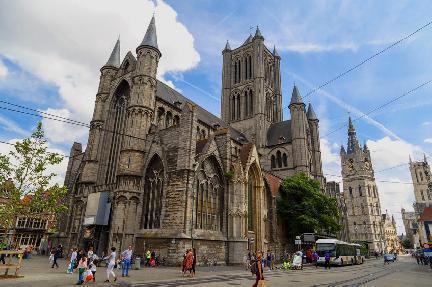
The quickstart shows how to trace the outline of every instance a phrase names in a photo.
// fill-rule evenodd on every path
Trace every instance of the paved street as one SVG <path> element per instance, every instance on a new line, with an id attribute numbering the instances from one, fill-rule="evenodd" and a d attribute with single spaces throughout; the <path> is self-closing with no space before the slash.
<path id="1" fill-rule="evenodd" d="M 384 266 L 381 260 L 368 260 L 364 265 L 333 268 L 329 271 L 322 268 L 307 267 L 302 271 L 281 271 L 265 272 L 267 286 L 371 286 L 431 286 L 432 278 L 432 271 L 429 267 L 418 266 L 412 257 L 400 257 L 399 262 Z M 118 283 L 111 286 L 151 287 L 173 286 L 251 286 L 253 282 L 252 275 L 238 267 L 200 267 L 197 271 L 197 277 L 193 279 L 181 277 L 179 268 L 162 267 L 164 268 L 153 269 L 131 270 L 131 277 L 126 279 L 119 277 Z M 47 257 L 34 257 L 30 260 L 25 262 L 21 273 L 25 277 L 17 279 L 0 280 L 0 286 L 16 287 L 21 286 L 42 287 L 73 286 L 77 279 L 77 274 L 69 275 L 65 273 L 66 263 L 61 260 L 59 269 L 50 269 Z M 101 267 L 97 272 L 97 283 L 90 283 L 89 286 L 110 286 L 106 283 L 102 283 L 105 278 L 105 268 Z M 120 269 L 115 272 L 120 275 Z"/>

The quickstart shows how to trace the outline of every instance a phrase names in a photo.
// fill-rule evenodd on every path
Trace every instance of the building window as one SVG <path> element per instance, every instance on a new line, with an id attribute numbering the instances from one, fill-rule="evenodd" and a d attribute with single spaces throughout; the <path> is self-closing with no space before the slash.
<path id="1" fill-rule="evenodd" d="M 422 201 L 425 201 L 424 193 L 422 189 L 421 191 L 421 195 Z"/>
<path id="2" fill-rule="evenodd" d="M 369 184 L 368 186 L 368 195 L 370 198 L 371 194 L 371 188 Z"/>
<path id="3" fill-rule="evenodd" d="M 281 168 L 282 167 L 282 163 L 281 152 L 279 151 L 278 150 L 276 154 L 277 164 L 278 168 Z"/>
<path id="4" fill-rule="evenodd" d="M 352 187 L 349 187 L 349 193 L 350 197 L 353 197 L 353 194 Z"/>
<path id="5" fill-rule="evenodd" d="M 195 228 L 218 231 L 222 228 L 221 218 L 222 210 L 222 183 L 219 174 L 219 170 L 216 166 L 216 162 L 214 158 L 207 158 L 201 165 L 197 175 L 196 188 L 194 197 L 195 203 L 195 211 L 194 222 Z"/>
<path id="6" fill-rule="evenodd" d="M 283 166 L 286 167 L 287 167 L 287 157 L 286 153 L 283 153 L 282 159 L 283 163 Z"/>
<path id="7" fill-rule="evenodd" d="M 173 118 L 173 125 L 175 126 L 179 125 L 180 121 L 180 119 L 178 115 L 175 115 Z"/>
<path id="8" fill-rule="evenodd" d="M 146 172 L 144 182 L 144 187 L 143 224 L 143 229 L 149 229 L 160 228 L 162 205 L 163 190 L 164 178 L 164 170 L 162 161 L 156 154 L 151 160 Z"/>
<path id="9" fill-rule="evenodd" d="M 360 185 L 358 186 L 359 194 L 360 198 L 362 195 L 362 189 Z"/>
<path id="10" fill-rule="evenodd" d="M 423 182 L 423 174 L 424 173 L 420 172 L 420 181 Z"/>
<path id="11" fill-rule="evenodd" d="M 273 155 L 271 155 L 271 167 L 273 170 L 276 166 L 275 160 L 275 156 Z"/>
<path id="12" fill-rule="evenodd" d="M 253 91 L 251 90 L 249 90 L 249 95 L 248 93 L 249 101 L 249 115 L 252 116 L 253 114 Z"/>

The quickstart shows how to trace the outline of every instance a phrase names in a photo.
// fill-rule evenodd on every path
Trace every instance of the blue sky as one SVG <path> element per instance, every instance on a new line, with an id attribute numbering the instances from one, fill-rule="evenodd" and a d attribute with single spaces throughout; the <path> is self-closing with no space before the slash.
<path id="1" fill-rule="evenodd" d="M 100 68 L 107 59 L 117 37 L 121 34 L 122 58 L 128 50 L 134 51 L 144 34 L 152 13 L 156 13 L 156 22 L 162 57 L 158 76 L 213 113 L 220 115 L 221 53 L 227 39 L 234 48 L 247 38 L 251 27 L 259 26 L 269 49 L 275 45 L 282 59 L 283 104 L 288 105 L 294 81 L 304 96 L 309 91 L 432 20 L 432 1 L 385 1 L 147 1 L 143 0 L 115 1 L 64 1 L 60 4 L 53 0 L 42 0 L 37 3 L 0 0 L 0 95 L 1 99 L 88 122 L 92 113 Z M 355 118 L 432 78 L 432 24 L 409 39 L 310 96 L 306 101 L 312 103 L 320 120 L 324 168 L 325 173 L 340 175 L 340 166 L 338 154 L 341 143 L 347 143 L 346 128 L 326 135 L 347 122 L 348 113 Z M 408 162 L 408 154 L 419 160 L 423 153 L 432 154 L 431 84 L 371 115 L 355 122 L 360 141 L 367 141 L 372 153 L 375 171 Z M 381 198 L 382 211 L 389 210 L 398 220 L 399 233 L 403 231 L 400 216 L 400 207 L 412 209 L 411 203 L 414 199 L 411 185 L 379 182 L 387 180 L 407 182 L 411 180 L 407 166 L 376 174 Z M 51 148 L 67 153 L 73 141 L 86 142 L 86 129 L 44 120 Z M 35 126 L 37 118 L 0 110 L 0 140 L 9 140 L 21 138 Z M 339 177 L 328 176 L 329 180 L 341 181 Z M 289 119 L 289 112 L 285 109 L 284 119 Z"/>

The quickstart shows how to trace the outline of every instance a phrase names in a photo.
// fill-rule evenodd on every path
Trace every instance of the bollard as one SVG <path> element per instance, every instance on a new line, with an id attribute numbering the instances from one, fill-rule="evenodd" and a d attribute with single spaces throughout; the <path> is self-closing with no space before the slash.
<path id="1" fill-rule="evenodd" d="M 141 261 L 140 257 L 136 257 L 135 260 L 135 264 L 133 265 L 135 265 L 134 269 L 137 270 L 141 269 L 140 268 L 140 259 Z"/>

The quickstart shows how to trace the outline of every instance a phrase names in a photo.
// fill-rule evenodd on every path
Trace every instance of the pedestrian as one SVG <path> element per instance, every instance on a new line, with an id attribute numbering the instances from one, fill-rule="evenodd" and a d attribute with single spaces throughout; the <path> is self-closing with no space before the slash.
<path id="1" fill-rule="evenodd" d="M 185 275 L 187 271 L 190 271 L 191 274 L 191 271 L 193 263 L 193 251 L 190 249 L 189 249 L 186 254 L 185 261 L 184 260 L 184 265 L 183 270 L 184 268 L 183 276 Z"/>
<path id="2" fill-rule="evenodd" d="M 378 259 L 378 251 L 375 251 L 374 254 L 376 259 Z"/>
<path id="3" fill-rule="evenodd" d="M 259 252 L 257 253 L 257 257 L 254 263 L 257 266 L 254 269 L 256 277 L 256 280 L 253 286 L 253 287 L 264 286 L 265 286 L 263 273 L 262 262 L 262 254 L 263 253 Z"/>
<path id="4" fill-rule="evenodd" d="M 110 275 L 114 277 L 114 282 L 116 282 L 117 278 L 113 270 L 115 268 L 116 262 L 116 256 L 117 258 L 116 252 L 116 248 L 114 247 L 111 248 L 111 253 L 110 255 L 105 257 L 104 260 L 108 260 L 107 273 L 107 279 L 103 282 L 110 282 Z"/>
<path id="5" fill-rule="evenodd" d="M 76 285 L 81 285 L 84 281 L 84 277 L 83 275 L 87 268 L 87 259 L 84 255 L 80 260 L 77 267 L 78 271 L 78 275 L 79 275 L 78 281 Z"/>
<path id="6" fill-rule="evenodd" d="M 58 267 L 59 269 L 59 266 L 57 262 L 58 258 L 60 257 L 61 253 L 60 244 L 56 249 L 55 247 L 52 253 L 53 255 L 53 262 L 51 268 L 54 268 L 55 265 L 57 269 Z"/>
<path id="7" fill-rule="evenodd" d="M 6 244 L 2 241 L 0 241 L 0 251 L 5 250 L 6 248 Z M 4 264 L 6 264 L 5 259 L 6 255 L 5 257 L 5 254 L 0 254 L 0 261 Z"/>
<path id="8" fill-rule="evenodd" d="M 93 282 L 95 282 L 95 276 L 97 269 L 96 263 L 94 259 L 93 259 L 90 261 L 89 268 L 92 273 L 93 277 Z"/>
<path id="9" fill-rule="evenodd" d="M 156 267 L 156 252 L 153 250 L 151 253 L 150 266 L 152 267 Z"/>
<path id="10" fill-rule="evenodd" d="M 147 250 L 146 255 L 146 261 L 145 266 L 150 266 L 151 252 L 150 250 Z"/>
<path id="11" fill-rule="evenodd" d="M 314 263 L 316 268 L 318 268 L 318 262 L 319 256 L 317 252 L 315 251 L 313 251 L 312 255 L 312 259 Z"/>
<path id="12" fill-rule="evenodd" d="M 268 270 L 271 270 L 271 254 L 270 250 L 267 250 L 266 262 L 266 266 L 270 269 Z"/>
<path id="13" fill-rule="evenodd" d="M 77 250 L 78 249 L 75 248 L 71 249 L 72 253 L 71 254 L 69 267 L 67 273 L 69 274 L 73 273 L 74 268 L 75 270 L 77 255 Z"/>
<path id="14" fill-rule="evenodd" d="M 193 255 L 192 267 L 190 273 L 192 277 L 195 277 L 196 269 L 195 271 L 197 261 L 196 254 L 196 249 L 194 248 L 192 249 Z"/>
<path id="15" fill-rule="evenodd" d="M 123 263 L 122 270 L 122 277 L 129 277 L 128 272 L 129 269 L 131 265 L 131 261 L 133 252 L 132 250 L 132 246 L 128 246 L 128 247 L 129 248 L 122 252 L 122 259 Z"/>
<path id="16" fill-rule="evenodd" d="M 275 253 L 273 252 L 271 252 L 271 270 L 274 270 L 275 266 Z"/>
<path id="17" fill-rule="evenodd" d="M 324 256 L 325 258 L 325 268 L 326 270 L 328 267 L 329 271 L 331 267 L 330 266 L 330 257 L 331 255 L 329 251 L 326 251 Z"/>

